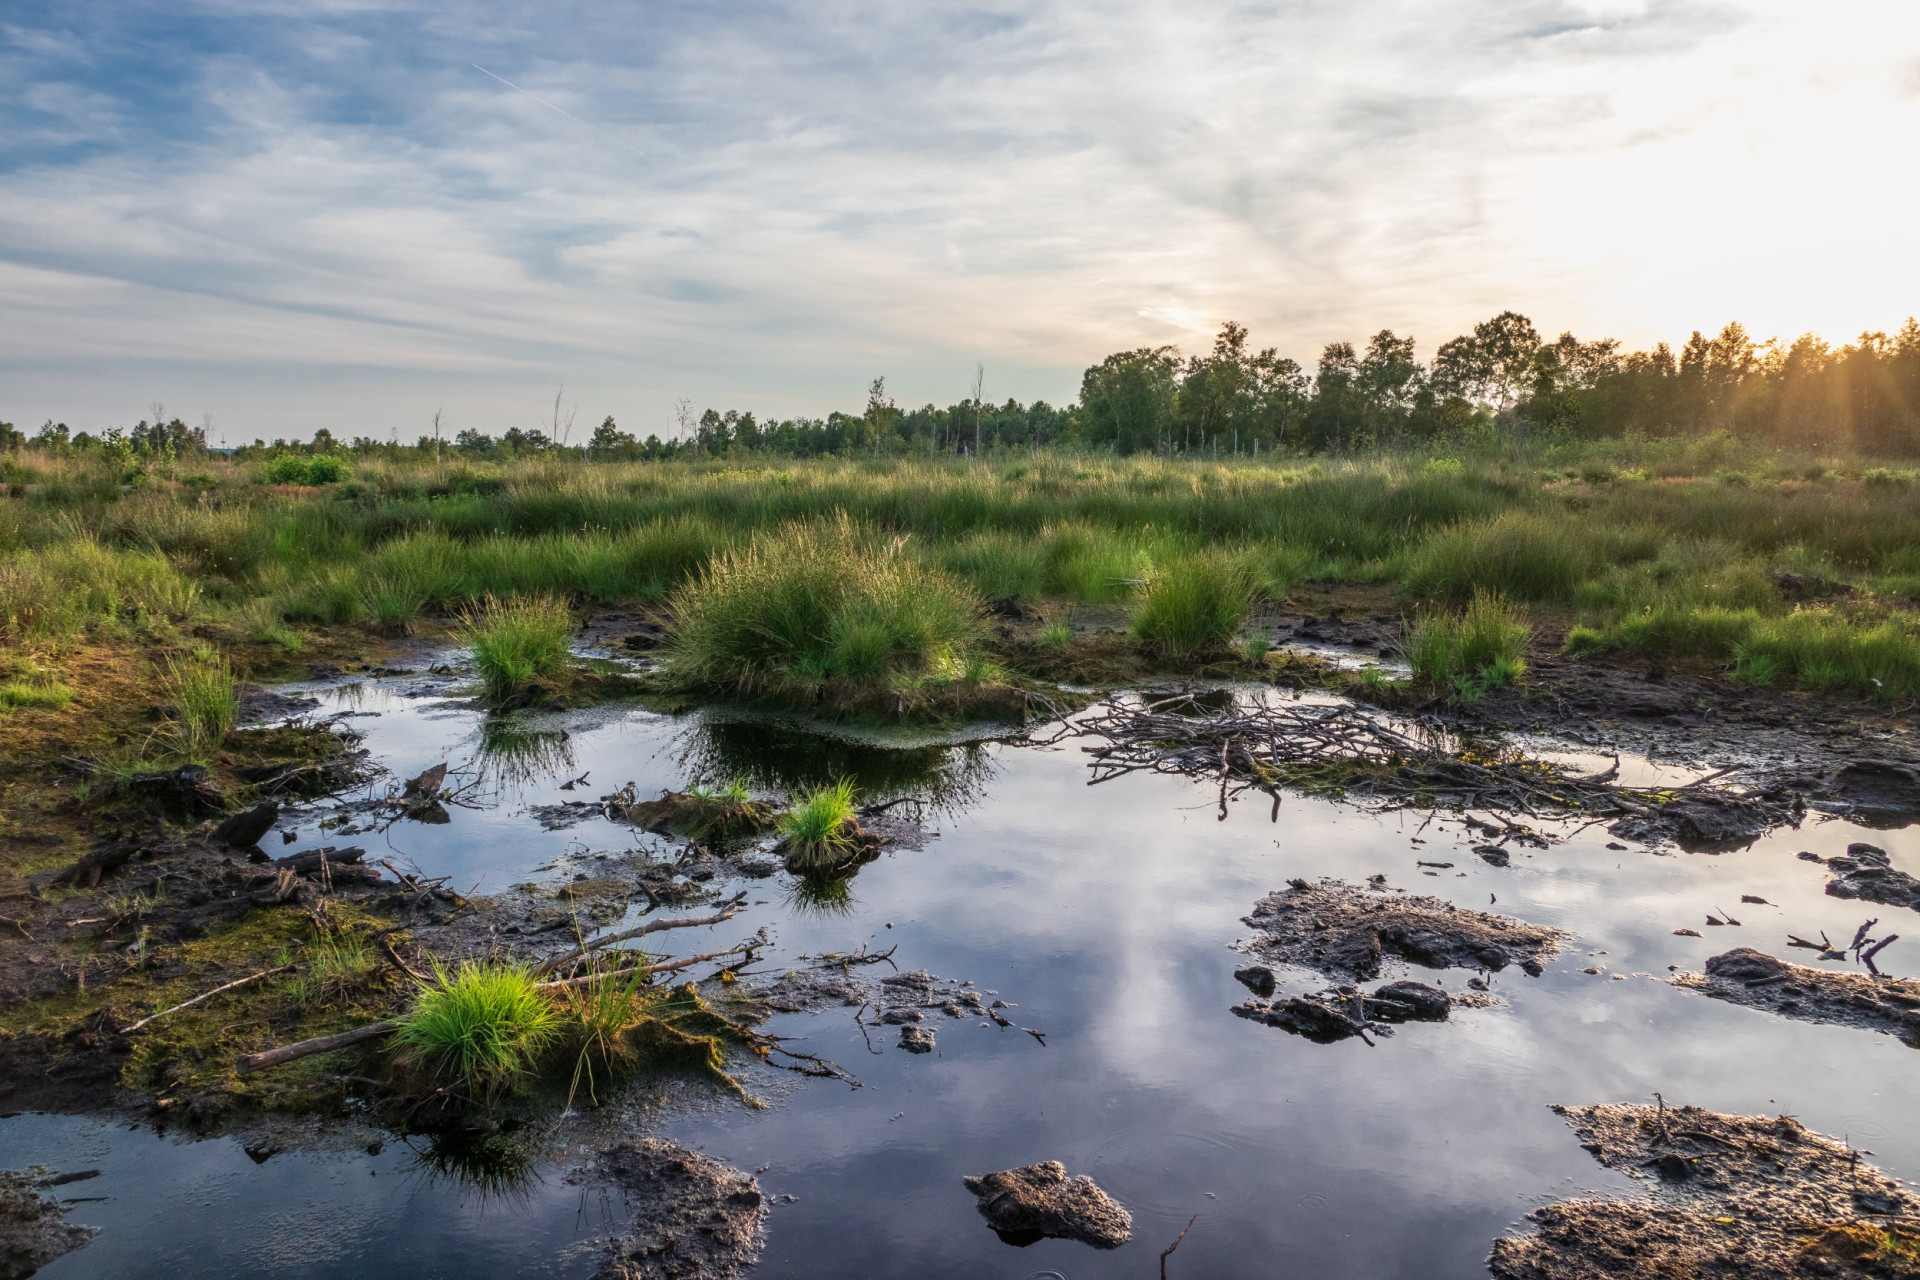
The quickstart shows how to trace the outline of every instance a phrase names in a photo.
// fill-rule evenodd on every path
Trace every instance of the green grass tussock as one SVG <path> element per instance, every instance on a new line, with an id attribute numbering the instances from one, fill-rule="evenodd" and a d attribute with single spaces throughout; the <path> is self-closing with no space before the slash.
<path id="1" fill-rule="evenodd" d="M 813 791 L 779 818 L 778 829 L 787 842 L 787 861 L 799 868 L 826 868 L 840 861 L 852 846 L 848 829 L 855 815 L 854 788 L 851 780 L 842 779 Z"/>
<path id="2" fill-rule="evenodd" d="M 721 555 L 673 596 L 673 631 L 668 651 L 674 674 L 702 684 L 747 692 L 783 683 L 827 679 L 864 683 L 947 674 L 962 666 L 980 631 L 981 608 L 976 596 L 950 574 L 906 554 L 901 541 L 884 539 L 841 516 L 793 525 L 755 537 L 747 547 Z"/>
<path id="3" fill-rule="evenodd" d="M 494 1094 L 517 1085 L 535 1066 L 540 1054 L 560 1036 L 562 1026 L 553 1006 L 525 969 L 503 963 L 483 962 L 462 965 L 450 971 L 436 967 L 433 977 L 418 992 L 392 1038 L 406 1061 L 432 1076 L 480 1095 Z"/>
<path id="4" fill-rule="evenodd" d="M 1460 612 L 1436 611 L 1421 616 L 1408 631 L 1404 652 L 1415 679 L 1452 691 L 1457 696 L 1472 700 L 1491 688 L 1517 680 L 1525 671 L 1524 654 L 1533 633 L 1524 612 L 1493 593 L 1481 592 Z"/>
<path id="5" fill-rule="evenodd" d="M 203 761 L 213 756 L 235 725 L 239 708 L 239 693 L 230 664 L 223 656 L 211 654 L 168 659 L 164 680 L 172 701 L 175 716 L 173 730 L 179 752 L 191 760 Z"/>
<path id="6" fill-rule="evenodd" d="M 461 615 L 460 634 L 470 648 L 482 680 L 487 700 L 495 706 L 508 706 L 525 699 L 539 683 L 557 680 L 568 669 L 574 624 L 572 614 L 564 602 L 549 596 L 516 597 L 504 600 L 489 596 Z"/>
<path id="7" fill-rule="evenodd" d="M 1210 549 L 1155 569 L 1142 590 L 1132 613 L 1131 625 L 1135 637 L 1177 658 L 1228 645 L 1252 608 L 1254 580 L 1241 561 L 1222 552 Z"/>

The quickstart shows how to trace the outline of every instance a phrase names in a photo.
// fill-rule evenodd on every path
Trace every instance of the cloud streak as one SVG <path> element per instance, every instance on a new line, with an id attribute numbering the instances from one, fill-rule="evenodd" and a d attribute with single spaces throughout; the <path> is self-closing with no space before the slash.
<path id="1" fill-rule="evenodd" d="M 1506 305 L 1529 311 L 1543 326 L 1653 341 L 1738 316 L 1760 331 L 1820 328 L 1837 337 L 1900 321 L 1920 286 L 1920 251 L 1903 247 L 1894 217 L 1916 195 L 1901 156 L 1920 107 L 1912 88 L 1920 22 L 1905 5 L 1501 0 L 1221 6 L 764 3 L 733 7 L 382 3 L 128 4 L 29 5 L 0 34 L 0 230 L 1 417 L 123 421 L 154 397 L 211 410 L 237 434 L 417 432 L 435 405 L 491 431 L 531 420 L 559 381 L 581 390 L 583 412 L 657 430 L 676 396 L 788 413 L 848 405 L 882 372 L 903 399 L 958 399 L 976 358 L 988 363 L 990 393 L 1070 399 L 1081 367 L 1117 347 L 1172 341 L 1194 346 L 1227 317 L 1307 361 L 1323 343 L 1390 326 L 1432 345 Z"/>

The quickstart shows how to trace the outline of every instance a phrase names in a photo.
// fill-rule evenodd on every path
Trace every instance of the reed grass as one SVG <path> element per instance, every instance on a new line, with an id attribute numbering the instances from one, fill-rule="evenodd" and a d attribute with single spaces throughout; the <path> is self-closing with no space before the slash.
<path id="1" fill-rule="evenodd" d="M 839 861 L 852 844 L 846 830 L 856 815 L 852 780 L 842 779 L 812 791 L 779 818 L 777 828 L 787 842 L 789 862 L 800 868 L 825 868 Z"/>
<path id="2" fill-rule="evenodd" d="M 744 549 L 723 554 L 673 596 L 674 627 L 668 651 L 673 668 L 683 679 L 748 692 L 784 682 L 835 679 L 868 683 L 939 672 L 962 662 L 980 632 L 980 605 L 975 595 L 949 574 L 906 554 L 899 540 L 885 540 L 843 516 L 795 524 L 756 537 Z"/>
<path id="3" fill-rule="evenodd" d="M 178 644 L 182 629 L 211 621 L 237 625 L 250 643 L 292 649 L 302 627 L 372 625 L 393 633 L 493 598 L 549 595 L 609 602 L 688 598 L 694 584 L 742 580 L 742 562 L 771 562 L 795 530 L 846 523 L 866 550 L 835 568 L 865 605 L 799 610 L 789 626 L 740 606 L 734 635 L 711 626 L 702 654 L 717 683 L 934 677 L 973 660 L 971 628 L 942 603 L 938 626 L 912 624 L 913 607 L 871 590 L 875 576 L 936 583 L 939 598 L 1140 604 L 1139 586 L 1206 552 L 1236 560 L 1256 591 L 1274 599 L 1307 577 L 1397 583 L 1408 599 L 1465 608 L 1480 590 L 1564 610 L 1611 646 L 1641 645 L 1731 663 L 1730 614 L 1784 623 L 1800 602 L 1774 589 L 1776 571 L 1817 572 L 1877 607 L 1841 610 L 1821 634 L 1853 631 L 1864 665 L 1800 653 L 1805 621 L 1768 632 L 1780 680 L 1826 687 L 1835 672 L 1891 670 L 1882 608 L 1910 613 L 1920 590 L 1920 490 L 1909 463 L 1774 451 L 1723 436 L 1667 440 L 1459 444 L 1348 457 L 1201 462 L 1041 453 L 991 461 L 740 458 L 664 463 L 587 463 L 555 457 L 475 465 L 369 453 L 352 458 L 352 500 L 328 487 L 265 488 L 262 463 L 195 459 L 193 484 L 159 469 L 131 494 L 121 492 L 121 465 L 85 455 L 10 454 L 0 514 L 0 644 L 39 651 L 96 641 Z M 1167 624 L 1176 649 L 1210 628 Z M 1207 613 L 1168 602 L 1169 618 Z"/>

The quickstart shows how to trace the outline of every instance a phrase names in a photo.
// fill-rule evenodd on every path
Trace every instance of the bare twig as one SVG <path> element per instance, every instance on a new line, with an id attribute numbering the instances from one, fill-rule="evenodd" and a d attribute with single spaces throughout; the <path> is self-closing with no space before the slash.
<path id="1" fill-rule="evenodd" d="M 292 963 L 249 975 L 215 988 L 178 1004 L 154 1013 L 124 1028 L 125 1034 L 137 1031 L 157 1019 L 199 1003 L 215 995 L 294 968 Z"/>
<path id="2" fill-rule="evenodd" d="M 1160 1280 L 1167 1280 L 1167 1260 L 1185 1239 L 1192 1226 L 1197 1219 L 1197 1213 L 1190 1217 L 1188 1222 L 1173 1242 L 1162 1251 L 1159 1256 L 1160 1272 Z"/>

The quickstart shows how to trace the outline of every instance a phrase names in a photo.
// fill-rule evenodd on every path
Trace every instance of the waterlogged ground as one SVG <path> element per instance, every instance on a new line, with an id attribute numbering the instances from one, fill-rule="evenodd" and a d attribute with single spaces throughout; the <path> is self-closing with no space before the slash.
<path id="1" fill-rule="evenodd" d="M 752 909 L 699 939 L 675 935 L 675 950 L 718 949 L 768 924 L 772 973 L 811 953 L 897 946 L 897 964 L 997 990 L 1015 1021 L 1046 1036 L 940 1017 L 935 1054 L 900 1052 L 893 1027 L 864 1034 L 847 1010 L 777 1016 L 771 1027 L 847 1067 L 863 1084 L 755 1076 L 774 1104 L 760 1113 L 689 1088 L 659 1113 L 659 1132 L 759 1176 L 774 1203 L 760 1276 L 1141 1277 L 1156 1274 L 1158 1253 L 1197 1215 L 1167 1274 L 1192 1277 L 1478 1277 L 1492 1240 L 1538 1204 L 1584 1188 L 1626 1190 L 1628 1179 L 1597 1167 L 1547 1104 L 1665 1098 L 1727 1112 L 1783 1112 L 1870 1150 L 1890 1175 L 1920 1177 L 1920 1056 L 1887 1035 L 1783 1020 L 1666 985 L 1665 976 L 1738 944 L 1786 955 L 1786 935 L 1849 937 L 1864 918 L 1906 913 L 1823 896 L 1824 868 L 1795 857 L 1871 838 L 1907 870 L 1920 869 L 1920 836 L 1818 819 L 1723 856 L 1613 849 L 1599 826 L 1496 869 L 1476 858 L 1460 825 L 1288 796 L 1275 823 L 1259 796 L 1217 821 L 1210 788 L 1142 774 L 1092 788 L 1076 743 L 1045 749 L 991 743 L 898 752 L 819 739 L 776 725 L 669 718 L 626 707 L 533 718 L 502 733 L 428 680 L 396 677 L 319 692 L 398 778 L 450 760 L 479 808 L 451 806 L 449 822 L 350 835 L 321 831 L 315 806 L 285 851 L 356 842 L 479 895 L 668 847 L 599 818 L 549 832 L 529 810 L 593 798 L 631 780 L 642 799 L 700 776 L 746 775 L 764 789 L 853 774 L 874 794 L 937 793 L 924 849 L 894 851 L 859 871 L 840 912 L 794 904 L 785 874 L 747 883 Z M 85 1119 L 20 1115 L 0 1121 L 0 1167 L 103 1171 L 62 1191 L 89 1198 L 69 1215 L 102 1233 L 41 1273 L 49 1277 L 211 1276 L 354 1277 L 587 1276 L 597 1263 L 591 1244 L 627 1216 L 604 1192 L 568 1183 L 564 1161 L 504 1189 L 462 1182 L 404 1143 L 249 1157 L 238 1139 L 191 1141 Z M 1381 874 L 1392 884 L 1569 930 L 1577 942 L 1534 980 L 1511 970 L 1492 981 L 1504 1003 L 1365 1043 L 1314 1044 L 1228 1013 L 1247 994 L 1233 977 L 1244 914 L 1290 878 Z M 1052 1239 L 1021 1250 L 1001 1242 L 977 1214 L 961 1177 L 1052 1158 L 1094 1178 L 1133 1212 L 1134 1241 L 1111 1254 Z M 1920 921 L 1879 960 L 1902 977 L 1920 969 Z M 1632 782 L 1695 776 L 1663 762 L 1627 761 Z M 1281 973 L 1282 992 L 1321 990 L 1319 976 Z M 1709 928 L 1709 911 L 1742 923 Z"/>

